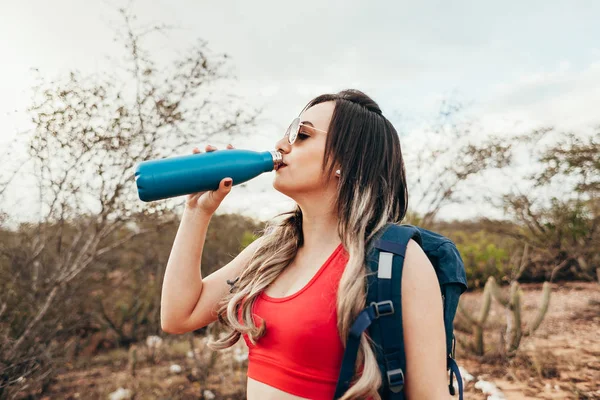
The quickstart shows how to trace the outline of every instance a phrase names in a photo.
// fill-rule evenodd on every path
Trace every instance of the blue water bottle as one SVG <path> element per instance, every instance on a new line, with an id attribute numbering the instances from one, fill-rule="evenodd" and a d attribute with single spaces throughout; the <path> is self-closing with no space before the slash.
<path id="1" fill-rule="evenodd" d="M 227 177 L 231 177 L 234 185 L 243 183 L 265 172 L 276 170 L 282 163 L 282 154 L 277 151 L 267 151 L 261 152 L 238 149 L 228 149 L 182 156 L 170 157 L 162 159 L 145 161 L 137 165 L 135 172 L 135 178 L 139 197 L 142 201 L 147 202 L 204 191 L 217 189 L 221 180 Z"/>

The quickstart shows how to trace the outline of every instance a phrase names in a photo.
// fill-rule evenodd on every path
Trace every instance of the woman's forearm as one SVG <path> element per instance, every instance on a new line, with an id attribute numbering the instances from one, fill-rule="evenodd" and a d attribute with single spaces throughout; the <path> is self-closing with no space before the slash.
<path id="1" fill-rule="evenodd" d="M 196 209 L 186 207 L 183 214 L 167 264 L 162 288 L 161 303 L 161 325 L 164 330 L 172 329 L 178 322 L 186 320 L 195 308 L 202 290 L 201 260 L 208 227 L 212 214 L 207 214 Z"/>

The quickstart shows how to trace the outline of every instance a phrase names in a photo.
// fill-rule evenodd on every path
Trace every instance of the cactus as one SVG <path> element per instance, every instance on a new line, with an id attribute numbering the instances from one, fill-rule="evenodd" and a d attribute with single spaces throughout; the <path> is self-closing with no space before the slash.
<path id="1" fill-rule="evenodd" d="M 522 293 L 518 283 L 513 281 L 510 288 L 510 300 L 508 306 L 506 306 L 510 316 L 507 321 L 507 336 L 510 338 L 506 349 L 509 355 L 514 355 L 519 346 L 522 336 L 529 336 L 537 330 L 544 318 L 548 310 L 549 306 L 551 290 L 550 282 L 544 282 L 542 290 L 541 301 L 536 317 L 529 323 L 525 329 L 522 328 L 521 311 L 521 301 Z"/>
<path id="2" fill-rule="evenodd" d="M 503 295 L 499 286 L 496 282 L 492 277 L 491 281 L 491 285 L 490 283 L 492 296 L 499 303 L 505 307 L 509 306 L 510 299 Z"/>
<path id="3" fill-rule="evenodd" d="M 532 334 L 537 330 L 544 318 L 548 310 L 550 301 L 551 287 L 550 282 L 544 282 L 542 290 L 542 297 L 540 307 L 538 313 L 536 317 L 525 332 L 525 336 L 528 336 Z"/>
<path id="4" fill-rule="evenodd" d="M 548 311 L 551 291 L 551 287 L 549 282 L 545 282 L 543 286 L 540 307 L 536 316 L 524 329 L 523 326 L 521 310 L 522 304 L 521 305 L 522 292 L 519 284 L 515 280 L 511 283 L 508 297 L 504 295 L 493 277 L 489 277 L 483 290 L 483 303 L 477 318 L 469 315 L 459 302 L 459 310 L 466 321 L 471 327 L 473 334 L 473 344 L 466 344 L 462 339 L 456 338 L 463 346 L 472 350 L 475 354 L 480 356 L 484 354 L 484 326 L 490 311 L 491 305 L 491 299 L 493 298 L 506 309 L 507 313 L 506 333 L 507 341 L 504 349 L 509 356 L 515 354 L 521 342 L 522 337 L 531 335 L 537 330 Z M 504 341 L 502 345 L 504 348 Z"/>
<path id="5" fill-rule="evenodd" d="M 466 310 L 462 306 L 459 301 L 458 309 L 465 318 L 467 322 L 471 327 L 473 331 L 473 343 L 469 346 L 475 354 L 482 356 L 484 353 L 484 339 L 483 335 L 485 323 L 488 317 L 491 306 L 492 292 L 492 287 L 495 282 L 493 277 L 490 277 L 486 283 L 483 293 L 483 304 L 477 318 L 470 316 Z"/>
<path id="6" fill-rule="evenodd" d="M 132 377 L 135 377 L 136 373 L 137 361 L 137 347 L 136 345 L 132 345 L 129 350 L 128 365 L 128 370 Z"/>
<path id="7" fill-rule="evenodd" d="M 506 352 L 510 355 L 514 354 L 518 348 L 522 337 L 521 316 L 521 291 L 518 282 L 513 281 L 510 286 L 509 295 L 509 303 L 507 309 L 510 311 L 507 314 L 507 327 L 506 329 L 508 340 Z"/>

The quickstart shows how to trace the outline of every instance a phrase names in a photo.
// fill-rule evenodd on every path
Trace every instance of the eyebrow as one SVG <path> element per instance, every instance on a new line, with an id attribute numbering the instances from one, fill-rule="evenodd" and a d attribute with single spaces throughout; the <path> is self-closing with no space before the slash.
<path id="1" fill-rule="evenodd" d="M 300 124 L 302 125 L 304 124 L 309 126 L 313 128 L 313 130 L 319 132 L 326 133 L 325 131 L 320 129 L 316 128 L 312 122 L 305 120 L 307 121 L 301 121 Z"/>

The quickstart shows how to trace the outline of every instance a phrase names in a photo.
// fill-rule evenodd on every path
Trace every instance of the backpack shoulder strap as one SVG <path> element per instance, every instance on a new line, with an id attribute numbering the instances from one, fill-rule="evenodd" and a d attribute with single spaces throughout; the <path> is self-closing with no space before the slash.
<path id="1" fill-rule="evenodd" d="M 383 363 L 382 373 L 383 383 L 382 391 L 387 394 L 386 398 L 392 400 L 405 399 L 404 385 L 406 372 L 406 356 L 404 347 L 401 286 L 404 260 L 408 243 L 412 239 L 421 244 L 420 232 L 415 228 L 409 225 L 389 225 L 381 238 L 374 242 L 374 252 L 378 259 L 376 264 L 371 262 L 369 264 L 373 273 L 369 280 L 368 292 L 376 301 L 368 298 L 369 304 L 392 302 L 392 312 L 384 318 L 380 318 L 371 328 L 369 332 L 373 340 L 380 345 L 379 355 Z"/>
<path id="2" fill-rule="evenodd" d="M 368 328 L 370 335 L 374 342 L 380 344 L 375 350 L 381 369 L 383 383 L 381 392 L 389 394 L 383 398 L 395 400 L 404 400 L 405 365 L 406 361 L 404 349 L 402 318 L 401 285 L 403 263 L 407 245 L 411 238 L 422 244 L 419 232 L 414 226 L 389 224 L 372 241 L 372 247 L 368 253 L 367 260 L 370 271 L 368 275 L 367 307 L 360 313 L 352 327 L 347 341 L 335 395 L 336 399 L 342 396 L 346 391 L 354 374 L 357 353 L 362 333 Z M 377 324 L 371 324 L 376 320 Z"/>

